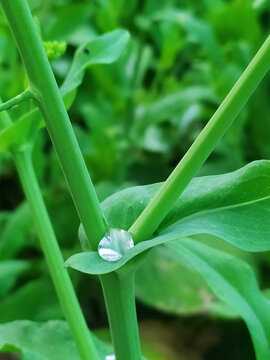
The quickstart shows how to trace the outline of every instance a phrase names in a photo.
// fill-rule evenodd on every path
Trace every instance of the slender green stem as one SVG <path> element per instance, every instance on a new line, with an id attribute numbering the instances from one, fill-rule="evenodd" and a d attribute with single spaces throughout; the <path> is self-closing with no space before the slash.
<path id="1" fill-rule="evenodd" d="M 244 72 L 208 123 L 190 148 L 169 177 L 140 216 L 135 222 L 129 230 L 132 234 L 136 243 L 150 238 L 161 222 L 170 210 L 174 203 L 184 190 L 199 169 L 208 157 L 216 144 L 220 139 L 257 87 L 270 67 L 270 36 L 269 36 Z"/>
<path id="2" fill-rule="evenodd" d="M 18 105 L 23 102 L 34 98 L 33 94 L 30 89 L 26 89 L 25 91 L 4 103 L 0 104 L 0 112 L 3 111 L 7 110 L 13 107 Z"/>
<path id="3" fill-rule="evenodd" d="M 93 359 L 99 359 L 91 356 L 91 354 L 95 354 L 95 347 L 92 347 L 92 340 L 89 332 L 68 273 L 63 264 L 63 259 L 43 200 L 33 167 L 31 156 L 31 148 L 29 147 L 22 152 L 14 151 L 13 154 L 15 163 L 27 200 L 31 208 L 38 229 L 38 233 L 45 256 L 58 296 L 72 333 L 77 344 L 78 350 L 82 359 L 88 360 Z M 0 115 L 0 129 L 7 128 L 13 124 L 7 112 L 3 111 Z"/>
<path id="4" fill-rule="evenodd" d="M 23 62 L 28 75 L 31 90 L 34 94 L 38 105 L 44 118 L 48 130 L 58 156 L 75 204 L 92 249 L 96 250 L 99 242 L 105 232 L 105 225 L 97 196 L 81 153 L 60 93 L 45 51 L 41 40 L 39 36 L 29 8 L 26 0 L 0 0 L 12 31 Z"/>
<path id="5" fill-rule="evenodd" d="M 101 276 L 101 280 L 109 321 L 112 338 L 113 343 L 117 360 L 141 360 L 141 355 L 139 335 L 136 312 L 134 290 L 134 272 L 131 272 L 122 276 L 115 272 Z"/>
<path id="6" fill-rule="evenodd" d="M 64 262 L 46 209 L 35 174 L 32 163 L 30 147 L 21 152 L 17 151 L 13 153 L 16 166 L 25 195 L 31 209 L 43 250 L 48 266 L 51 275 L 63 310 L 70 327 L 74 339 L 76 343 L 81 359 L 86 360 L 98 360 L 99 357 L 89 331 L 81 310 L 68 274 L 63 264 Z"/>

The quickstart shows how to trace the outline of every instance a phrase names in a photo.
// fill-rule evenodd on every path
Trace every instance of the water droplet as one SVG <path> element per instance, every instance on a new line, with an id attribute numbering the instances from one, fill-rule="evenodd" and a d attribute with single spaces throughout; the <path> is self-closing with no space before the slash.
<path id="1" fill-rule="evenodd" d="M 111 355 L 107 355 L 105 358 L 105 360 L 116 360 L 116 358 L 114 354 L 109 354 Z"/>
<path id="2" fill-rule="evenodd" d="M 130 233 L 124 230 L 116 229 L 110 229 L 109 234 L 105 235 L 100 242 L 98 246 L 98 253 L 104 260 L 109 261 L 116 261 L 122 258 L 125 253 L 134 246 L 134 242 Z"/>

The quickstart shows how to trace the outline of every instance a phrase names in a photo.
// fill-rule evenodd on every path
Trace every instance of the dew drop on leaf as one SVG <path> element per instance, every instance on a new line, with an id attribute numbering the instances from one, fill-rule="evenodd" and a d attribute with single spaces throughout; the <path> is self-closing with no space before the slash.
<path id="1" fill-rule="evenodd" d="M 98 246 L 98 252 L 101 258 L 107 261 L 116 261 L 122 258 L 125 253 L 134 246 L 134 242 L 130 233 L 124 230 L 118 229 L 110 229 L 108 234 L 103 237 Z"/>

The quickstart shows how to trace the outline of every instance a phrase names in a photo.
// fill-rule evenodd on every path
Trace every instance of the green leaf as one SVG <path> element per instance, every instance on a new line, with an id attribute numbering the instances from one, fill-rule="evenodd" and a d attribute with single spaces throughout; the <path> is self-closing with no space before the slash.
<path id="1" fill-rule="evenodd" d="M 184 237 L 199 234 L 212 234 L 241 249 L 249 251 L 264 251 L 270 249 L 270 219 L 269 215 L 270 205 L 270 189 L 269 185 L 270 173 L 270 161 L 256 161 L 234 172 L 222 175 L 194 178 L 176 203 L 172 210 L 160 225 L 155 238 L 140 243 L 130 250 L 117 262 L 107 262 L 100 258 L 97 252 L 87 252 L 74 255 L 66 261 L 66 265 L 82 272 L 93 274 L 106 273 L 116 270 L 135 256 L 155 246 Z M 128 230 L 149 202 L 159 188 L 161 184 L 135 187 L 118 192 L 104 201 L 102 207 L 110 227 Z"/>
<path id="2" fill-rule="evenodd" d="M 194 178 L 178 200 L 171 211 L 161 224 L 158 230 L 159 235 L 174 237 L 178 232 L 184 236 L 205 233 L 219 237 L 235 246 L 248 251 L 265 251 L 270 249 L 270 218 L 268 214 L 270 209 L 270 161 L 263 160 L 253 162 L 238 170 L 227 174 Z M 129 229 L 162 184 L 155 184 L 146 186 L 129 188 L 110 197 L 103 202 L 102 207 L 110 227 Z"/>
<path id="3" fill-rule="evenodd" d="M 0 302 L 0 323 L 11 322 L 9 321 L 28 319 L 36 321 L 46 321 L 52 318 L 58 319 L 63 317 L 62 312 L 53 287 L 49 279 L 39 278 L 40 279 L 28 282 L 11 293 Z M 39 301 L 42 299 L 46 299 L 46 301 Z"/>
<path id="4" fill-rule="evenodd" d="M 95 64 L 108 64 L 113 62 L 117 60 L 122 53 L 126 46 L 129 40 L 130 36 L 126 30 L 119 29 L 114 31 L 107 34 L 101 36 L 83 45 L 76 51 L 73 62 L 70 69 L 68 74 L 61 88 L 62 95 L 66 94 L 78 87 L 81 83 L 83 79 L 84 74 L 86 67 Z"/>
<path id="5" fill-rule="evenodd" d="M 164 247 L 160 246 L 152 250 L 151 255 L 147 257 L 147 261 L 144 262 L 137 272 L 135 281 L 136 297 L 145 304 L 167 313 L 181 315 L 193 315 L 198 314 L 211 315 L 215 315 L 227 318 L 237 315 L 229 307 L 222 303 L 217 299 L 201 277 L 186 259 L 178 258 L 176 261 Z"/>
<path id="6" fill-rule="evenodd" d="M 0 298 L 4 295 L 12 288 L 16 281 L 19 276 L 28 269 L 29 269 L 29 265 L 30 265 L 28 261 L 18 260 L 8 260 L 4 261 L 0 261 L 0 285 L 1 283 L 0 292 Z"/>
<path id="7" fill-rule="evenodd" d="M 0 325 L 0 353 L 8 347 L 10 352 L 13 348 L 16 351 L 20 351 L 22 355 L 22 360 L 65 360 L 69 359 L 76 360 L 80 359 L 74 342 L 72 338 L 67 324 L 63 321 L 50 321 L 46 323 L 37 323 L 25 320 L 26 321 L 16 321 L 6 324 Z M 111 347 L 103 343 L 92 334 L 95 344 L 102 359 L 107 355 L 112 353 Z"/>
<path id="8" fill-rule="evenodd" d="M 29 230 L 31 227 L 31 217 L 29 208 L 27 204 L 23 202 L 23 204 L 17 207 L 9 216 L 7 222 L 5 226 L 2 230 L 0 236 L 0 260 L 10 259 L 17 254 L 20 249 L 26 244 L 26 240 Z"/>
<path id="9" fill-rule="evenodd" d="M 264 360 L 270 357 L 269 345 L 270 343 L 270 319 L 267 315 L 270 311 L 270 302 L 260 291 L 253 271 L 250 266 L 241 260 L 197 242 L 190 239 L 183 239 L 165 245 L 173 259 L 183 261 L 188 261 L 191 266 L 198 271 L 215 294 L 224 302 L 235 310 L 245 321 L 251 335 L 255 350 L 257 360 Z"/>

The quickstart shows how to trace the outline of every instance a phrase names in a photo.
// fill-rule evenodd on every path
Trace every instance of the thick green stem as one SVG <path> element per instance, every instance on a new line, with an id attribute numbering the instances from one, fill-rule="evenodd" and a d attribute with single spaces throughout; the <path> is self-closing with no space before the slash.
<path id="1" fill-rule="evenodd" d="M 117 360 L 141 360 L 141 355 L 139 335 L 136 312 L 134 290 L 134 271 L 128 274 L 120 275 L 115 272 L 109 274 L 100 276 L 108 315 L 113 344 Z"/>
<path id="2" fill-rule="evenodd" d="M 171 209 L 173 205 L 208 157 L 217 143 L 255 90 L 263 78 L 270 67 L 270 36 L 269 36 L 249 65 L 220 106 L 203 130 L 169 177 L 140 216 L 135 222 L 129 230 L 133 235 L 134 240 L 136 243 L 150 238 L 161 222 Z"/>
<path id="3" fill-rule="evenodd" d="M 63 264 L 64 262 L 51 224 L 40 190 L 35 174 L 32 163 L 30 147 L 22 152 L 17 151 L 13 153 L 16 166 L 25 195 L 31 209 L 41 243 L 42 249 L 44 253 L 50 273 L 52 277 L 56 291 L 66 318 L 69 324 L 72 334 L 77 346 L 81 359 L 86 360 L 98 360 L 99 357 L 89 331 L 81 310 L 68 274 Z"/>
<path id="4" fill-rule="evenodd" d="M 17 44 L 20 54 L 29 78 L 30 88 L 33 93 L 44 118 L 46 125 L 55 148 L 81 220 L 90 243 L 92 249 L 96 250 L 99 242 L 105 232 L 105 227 L 98 199 L 81 153 L 60 93 L 50 65 L 30 11 L 26 0 L 0 0 Z"/>

